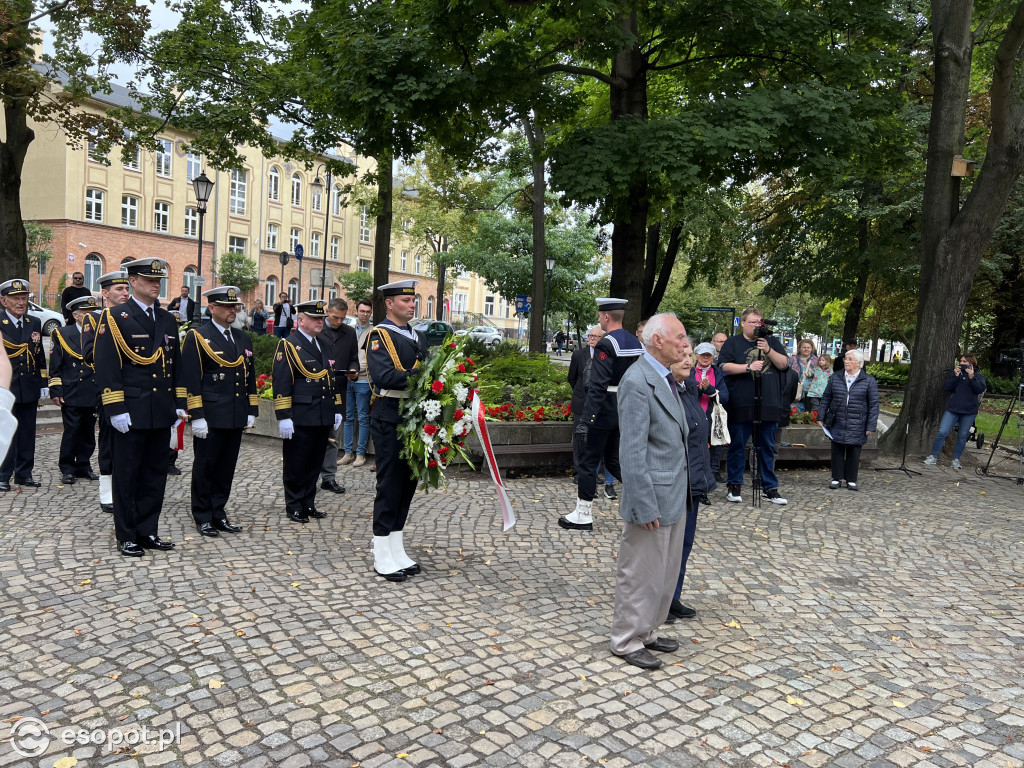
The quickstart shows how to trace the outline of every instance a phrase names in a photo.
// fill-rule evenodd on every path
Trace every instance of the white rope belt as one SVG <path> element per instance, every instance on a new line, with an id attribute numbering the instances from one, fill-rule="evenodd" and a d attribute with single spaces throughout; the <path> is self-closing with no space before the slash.
<path id="1" fill-rule="evenodd" d="M 617 393 L 618 389 L 618 388 L 618 385 L 608 386 L 606 391 L 609 392 L 613 393 Z"/>
<path id="2" fill-rule="evenodd" d="M 383 389 L 378 394 L 379 397 L 404 398 L 408 398 L 411 394 L 406 390 Z"/>

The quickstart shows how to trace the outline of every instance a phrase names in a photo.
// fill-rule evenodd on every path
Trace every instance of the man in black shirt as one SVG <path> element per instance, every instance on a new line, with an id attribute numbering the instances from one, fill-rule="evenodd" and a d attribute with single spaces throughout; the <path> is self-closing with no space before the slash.
<path id="1" fill-rule="evenodd" d="M 84 284 L 84 274 L 80 272 L 75 272 L 72 276 L 72 284 L 64 288 L 61 294 L 60 306 L 67 325 L 74 325 L 75 321 L 72 310 L 67 305 L 75 299 L 91 295 L 91 291 Z"/>
<path id="2" fill-rule="evenodd" d="M 775 437 L 784 408 L 789 408 L 783 396 L 788 357 L 780 341 L 774 335 L 763 339 L 754 332 L 762 323 L 762 314 L 755 307 L 744 309 L 741 318 L 741 333 L 726 340 L 719 353 L 719 365 L 725 374 L 730 397 L 726 408 L 729 418 L 729 428 L 732 439 L 728 451 L 727 501 L 740 503 L 745 463 L 745 445 L 753 433 L 755 417 L 755 380 L 760 381 L 760 427 L 757 447 L 763 486 L 763 496 L 774 504 L 785 505 L 788 501 L 779 495 L 777 478 L 774 470 L 775 456 Z"/>
<path id="3" fill-rule="evenodd" d="M 349 305 L 342 299 L 336 298 L 329 301 L 325 321 L 325 327 L 318 338 L 320 342 L 329 352 L 329 360 L 335 372 L 340 391 L 343 411 L 346 406 L 347 388 L 348 381 L 353 380 L 359 373 L 357 338 L 355 330 L 345 323 Z M 338 463 L 339 441 L 342 437 L 340 430 L 334 429 L 330 434 L 321 472 L 321 488 L 336 493 L 343 493 L 346 489 L 337 482 L 336 477 Z"/>

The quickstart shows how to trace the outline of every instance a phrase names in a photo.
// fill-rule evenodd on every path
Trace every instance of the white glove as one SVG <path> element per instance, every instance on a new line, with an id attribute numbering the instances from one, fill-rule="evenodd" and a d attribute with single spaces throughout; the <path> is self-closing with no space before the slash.
<path id="1" fill-rule="evenodd" d="M 40 393 L 40 399 L 43 400 L 49 399 L 49 387 L 42 387 Z"/>
<path id="2" fill-rule="evenodd" d="M 338 431 L 342 423 L 343 418 L 341 414 L 335 414 L 333 430 Z"/>
<path id="3" fill-rule="evenodd" d="M 176 409 L 176 415 L 178 419 L 182 421 L 187 420 L 187 412 L 182 409 Z"/>
<path id="4" fill-rule="evenodd" d="M 192 420 L 191 424 L 192 434 L 197 438 L 203 439 L 207 437 L 209 433 L 208 423 L 205 419 Z"/>
<path id="5" fill-rule="evenodd" d="M 118 431 L 124 434 L 128 432 L 131 426 L 131 419 L 128 413 L 113 415 L 110 420 L 112 426 Z"/>
<path id="6" fill-rule="evenodd" d="M 256 420 L 256 416 L 252 415 L 247 416 L 247 421 L 246 428 L 250 428 L 254 427 Z"/>
<path id="7" fill-rule="evenodd" d="M 287 440 L 292 438 L 294 434 L 294 425 L 292 419 L 284 419 L 279 422 L 279 433 L 280 437 Z"/>

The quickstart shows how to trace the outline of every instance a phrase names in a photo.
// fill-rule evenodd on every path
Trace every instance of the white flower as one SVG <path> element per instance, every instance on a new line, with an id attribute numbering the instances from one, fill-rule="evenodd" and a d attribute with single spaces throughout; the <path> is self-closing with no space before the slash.
<path id="1" fill-rule="evenodd" d="M 423 400 L 420 404 L 426 418 L 430 421 L 436 420 L 440 416 L 442 408 L 441 403 L 436 400 Z"/>
<path id="2" fill-rule="evenodd" d="M 453 434 L 455 437 L 459 437 L 467 433 L 468 428 L 461 419 L 453 426 Z"/>
<path id="3" fill-rule="evenodd" d="M 441 428 L 438 434 L 438 438 L 442 443 L 447 442 L 449 438 L 449 434 L 447 428 Z"/>
<path id="4" fill-rule="evenodd" d="M 453 389 L 457 402 L 462 403 L 466 401 L 469 393 L 469 388 L 465 385 L 460 383 L 455 385 Z"/>

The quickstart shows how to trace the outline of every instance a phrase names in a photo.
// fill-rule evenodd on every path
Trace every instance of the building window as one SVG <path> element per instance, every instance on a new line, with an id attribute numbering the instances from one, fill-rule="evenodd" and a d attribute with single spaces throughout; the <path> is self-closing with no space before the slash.
<path id="1" fill-rule="evenodd" d="M 421 297 L 418 293 L 415 297 L 414 312 L 414 317 L 420 318 Z"/>
<path id="2" fill-rule="evenodd" d="M 87 189 L 85 199 L 85 220 L 92 221 L 102 222 L 104 215 L 104 191 L 97 189 Z"/>
<path id="3" fill-rule="evenodd" d="M 275 276 L 270 276 L 266 279 L 265 288 L 265 300 L 264 298 L 265 309 L 270 311 L 272 307 L 278 300 L 277 281 Z"/>
<path id="4" fill-rule="evenodd" d="M 295 253 L 298 245 L 300 244 L 301 230 L 297 228 L 291 228 L 290 232 L 289 247 L 289 252 L 293 254 Z"/>
<path id="5" fill-rule="evenodd" d="M 154 206 L 154 231 L 161 232 L 168 232 L 170 219 L 170 207 L 169 203 L 163 202 L 156 202 Z"/>
<path id="6" fill-rule="evenodd" d="M 160 147 L 156 153 L 156 171 L 158 176 L 171 178 L 172 160 L 172 141 L 165 139 L 158 139 L 157 142 Z"/>
<path id="7" fill-rule="evenodd" d="M 125 227 L 137 228 L 138 224 L 138 198 L 127 195 L 122 196 L 121 225 Z"/>
<path id="8" fill-rule="evenodd" d="M 298 294 L 299 288 L 297 279 L 294 278 L 289 281 L 288 288 L 289 301 L 293 304 L 297 303 L 298 299 Z"/>
<path id="9" fill-rule="evenodd" d="M 321 233 L 312 233 L 310 243 L 310 257 L 316 259 L 321 259 Z"/>
<path id="10" fill-rule="evenodd" d="M 494 316 L 495 310 L 495 298 L 493 295 L 485 296 L 484 307 L 484 314 L 487 316 Z"/>
<path id="11" fill-rule="evenodd" d="M 83 272 L 85 277 L 84 284 L 90 291 L 97 291 L 101 289 L 97 281 L 99 276 L 103 274 L 103 269 L 102 260 L 99 254 L 95 253 L 91 253 L 85 258 Z"/>
<path id="12" fill-rule="evenodd" d="M 468 293 L 462 292 L 454 292 L 453 297 L 452 310 L 453 314 L 461 315 L 467 313 L 468 303 Z"/>
<path id="13" fill-rule="evenodd" d="M 272 251 L 277 251 L 278 247 L 280 227 L 276 224 L 268 224 L 266 239 L 266 249 Z"/>
<path id="14" fill-rule="evenodd" d="M 369 221 L 369 213 L 367 208 L 363 206 L 360 217 L 360 242 L 365 243 L 371 243 L 371 233 Z"/>
<path id="15" fill-rule="evenodd" d="M 294 206 L 301 206 L 302 186 L 302 180 L 301 175 L 297 172 L 295 172 L 292 177 L 291 188 L 291 204 Z"/>
<path id="16" fill-rule="evenodd" d="M 371 270 L 371 264 L 370 260 L 366 259 L 359 259 L 358 266 L 358 271 L 369 273 Z"/>
<path id="17" fill-rule="evenodd" d="M 197 276 L 197 271 L 196 267 L 189 265 L 183 271 L 183 277 L 182 284 L 187 287 L 188 287 L 190 296 L 195 296 L 195 280 Z"/>
<path id="18" fill-rule="evenodd" d="M 422 264 L 422 259 L 421 254 L 417 251 L 414 256 L 414 270 L 417 275 L 421 274 Z"/>
<path id="19" fill-rule="evenodd" d="M 321 187 L 314 185 L 312 187 L 312 205 L 313 211 L 318 212 L 322 211 L 322 194 Z"/>
<path id="20" fill-rule="evenodd" d="M 309 288 L 309 300 L 314 301 L 320 299 L 319 292 L 319 285 L 311 285 Z"/>
<path id="21" fill-rule="evenodd" d="M 186 183 L 191 184 L 193 180 L 201 174 L 201 164 L 202 160 L 201 155 L 190 152 L 186 153 Z"/>
<path id="22" fill-rule="evenodd" d="M 230 190 L 229 213 L 240 215 L 245 215 L 247 202 L 247 172 L 244 170 L 232 170 L 230 178 Z"/>
<path id="23" fill-rule="evenodd" d="M 190 207 L 185 207 L 185 225 L 184 229 L 186 237 L 198 237 L 198 222 L 199 218 L 197 209 Z"/>
<path id="24" fill-rule="evenodd" d="M 430 296 L 427 300 L 427 317 L 433 319 L 435 315 L 434 314 L 434 297 Z"/>
<path id="25" fill-rule="evenodd" d="M 332 190 L 331 210 L 333 216 L 341 216 L 341 189 L 339 185 L 333 185 Z"/>
<path id="26" fill-rule="evenodd" d="M 330 259 L 337 261 L 340 257 L 340 237 L 335 236 L 331 238 L 330 251 Z"/>
<path id="27" fill-rule="evenodd" d="M 141 149 L 137 146 L 133 149 L 128 151 L 128 155 L 127 160 L 123 159 L 123 167 L 128 170 L 140 171 L 141 162 Z M 124 135 L 126 144 L 134 139 L 134 136 L 129 132 L 125 130 Z"/>
<path id="28" fill-rule="evenodd" d="M 401 251 L 400 272 L 407 272 L 408 268 L 408 256 L 407 251 L 403 250 Z"/>
<path id="29" fill-rule="evenodd" d="M 336 283 L 334 283 L 329 290 L 328 295 L 329 293 L 329 299 L 333 300 L 338 298 L 339 294 L 339 285 Z"/>
<path id="30" fill-rule="evenodd" d="M 281 176 L 280 171 L 276 166 L 272 166 L 269 172 L 268 179 L 268 200 L 276 202 L 280 200 L 280 182 Z"/>
<path id="31" fill-rule="evenodd" d="M 246 237 L 229 236 L 228 241 L 228 253 L 245 254 L 246 252 Z"/>
<path id="32" fill-rule="evenodd" d="M 95 139 L 98 134 L 98 129 L 94 127 L 89 129 L 90 136 L 87 147 L 88 157 L 90 161 L 100 163 L 105 165 L 109 165 L 107 158 L 100 152 L 98 143 Z"/>

